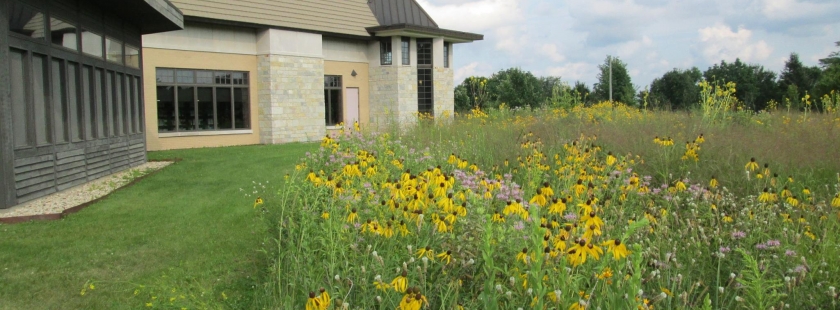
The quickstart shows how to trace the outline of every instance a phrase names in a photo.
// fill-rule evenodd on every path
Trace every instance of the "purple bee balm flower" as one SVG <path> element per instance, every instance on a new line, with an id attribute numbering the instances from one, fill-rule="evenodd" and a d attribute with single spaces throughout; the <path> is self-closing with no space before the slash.
<path id="1" fill-rule="evenodd" d="M 795 251 L 791 250 L 786 250 L 785 253 L 786 256 L 792 257 L 797 255 Z"/>
<path id="2" fill-rule="evenodd" d="M 731 237 L 734 239 L 741 239 L 746 237 L 746 233 L 742 231 L 734 231 L 733 233 L 732 231 Z"/>
<path id="3" fill-rule="evenodd" d="M 519 230 L 525 229 L 524 228 L 524 222 L 522 221 L 517 221 L 514 225 L 514 229 Z"/>
<path id="4" fill-rule="evenodd" d="M 770 240 L 766 242 L 766 246 L 769 247 L 776 247 L 781 245 L 780 241 L 778 240 Z"/>
<path id="5" fill-rule="evenodd" d="M 732 250 L 728 247 L 720 247 L 719 250 L 720 253 L 727 253 L 731 251 Z"/>
<path id="6" fill-rule="evenodd" d="M 768 247 L 763 243 L 759 243 L 761 244 L 757 244 L 756 247 L 755 245 L 756 249 L 765 249 Z"/>
<path id="7" fill-rule="evenodd" d="M 564 219 L 568 220 L 569 221 L 573 221 L 577 219 L 577 215 L 574 213 L 569 212 L 564 215 Z"/>

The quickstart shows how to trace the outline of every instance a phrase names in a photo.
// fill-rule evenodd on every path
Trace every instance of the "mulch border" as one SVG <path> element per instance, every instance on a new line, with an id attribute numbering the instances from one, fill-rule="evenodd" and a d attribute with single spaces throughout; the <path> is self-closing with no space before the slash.
<path id="1" fill-rule="evenodd" d="M 109 196 L 114 193 L 129 187 L 140 181 L 161 171 L 167 167 L 163 167 L 152 172 L 137 178 L 105 195 L 85 203 L 66 209 L 59 213 L 42 214 L 1 218 L 0 219 L 0 224 L 14 224 L 32 221 L 49 221 L 62 219 L 71 214 L 78 212 L 87 207 Z M 163 162 L 167 161 L 173 164 L 181 161 L 181 158 L 176 158 L 172 159 L 150 160 L 146 162 Z"/>

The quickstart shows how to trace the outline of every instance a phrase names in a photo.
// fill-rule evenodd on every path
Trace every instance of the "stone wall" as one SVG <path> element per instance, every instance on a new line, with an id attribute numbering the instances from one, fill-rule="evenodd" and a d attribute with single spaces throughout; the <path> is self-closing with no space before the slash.
<path id="1" fill-rule="evenodd" d="M 433 86 L 434 96 L 434 110 L 436 119 L 446 116 L 451 117 L 454 115 L 454 71 L 450 68 L 436 67 L 433 74 L 434 88 Z"/>
<path id="2" fill-rule="evenodd" d="M 320 58 L 279 55 L 260 55 L 258 62 L 258 76 L 257 80 L 259 91 L 259 113 L 260 143 L 267 144 L 313 141 L 319 140 L 326 134 L 324 96 L 324 60 Z"/>
<path id="3" fill-rule="evenodd" d="M 370 99 L 370 119 L 371 123 L 377 126 L 386 126 L 396 122 L 403 124 L 408 124 L 412 123 L 416 120 L 417 106 L 417 79 L 415 66 L 383 66 L 375 65 L 370 67 L 369 75 Z"/>
<path id="4" fill-rule="evenodd" d="M 400 66 L 398 69 L 398 100 L 397 104 L 399 111 L 398 118 L 401 123 L 412 124 L 416 119 L 418 109 L 417 78 L 417 66 Z"/>

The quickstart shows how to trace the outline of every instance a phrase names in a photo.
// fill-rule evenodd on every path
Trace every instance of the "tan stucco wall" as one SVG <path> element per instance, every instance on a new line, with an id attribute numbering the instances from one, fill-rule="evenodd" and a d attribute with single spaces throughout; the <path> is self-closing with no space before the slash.
<path id="1" fill-rule="evenodd" d="M 343 93 L 346 93 L 346 88 L 351 88 L 355 87 L 359 88 L 359 117 L 361 125 L 368 124 L 370 119 L 369 92 L 369 67 L 368 63 L 356 62 L 324 61 L 324 75 L 341 75 L 344 90 Z M 354 78 L 351 74 L 354 69 L 357 74 Z"/>
<path id="2" fill-rule="evenodd" d="M 258 105 L 257 107 L 258 89 L 256 81 L 257 73 L 257 57 L 253 55 L 243 55 L 203 52 L 182 51 L 150 48 L 143 48 L 143 61 L 145 108 L 145 118 L 147 147 L 148 151 L 174 149 L 259 144 Z M 250 107 L 251 133 L 237 134 L 166 137 L 159 137 L 158 133 L 157 114 L 156 71 L 157 67 L 172 68 L 226 70 L 245 71 L 249 72 L 250 86 Z"/>

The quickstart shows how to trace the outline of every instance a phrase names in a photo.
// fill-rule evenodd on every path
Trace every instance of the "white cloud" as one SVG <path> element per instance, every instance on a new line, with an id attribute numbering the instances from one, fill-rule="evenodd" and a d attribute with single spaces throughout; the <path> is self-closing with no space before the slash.
<path id="1" fill-rule="evenodd" d="M 519 6 L 522 2 L 518 0 L 496 0 L 464 1 L 451 1 L 446 4 L 438 4 L 430 3 L 429 0 L 418 0 L 418 2 L 423 8 L 438 24 L 441 28 L 472 32 L 476 32 L 490 30 L 500 26 L 509 25 L 520 21 L 523 17 L 522 10 Z"/>
<path id="2" fill-rule="evenodd" d="M 567 81 L 583 80 L 591 78 L 595 73 L 594 66 L 588 63 L 584 62 L 578 62 L 574 63 L 569 63 L 565 65 L 558 67 L 551 67 L 547 68 L 545 74 L 552 76 L 558 76 Z"/>
<path id="3" fill-rule="evenodd" d="M 515 56 L 519 56 L 521 49 L 525 46 L 527 42 L 526 38 L 522 35 L 523 31 L 520 27 L 510 26 L 506 26 L 502 27 L 498 27 L 495 31 L 495 39 L 496 43 L 495 45 L 496 49 L 507 52 Z"/>
<path id="4" fill-rule="evenodd" d="M 739 58 L 746 62 L 753 62 L 767 59 L 771 54 L 773 50 L 763 39 L 753 43 L 752 36 L 753 32 L 740 26 L 737 31 L 732 31 L 731 27 L 721 24 L 715 26 L 702 28 L 698 30 L 699 38 L 700 51 L 709 63 L 715 63 L 721 60 L 732 61 Z"/>
<path id="5" fill-rule="evenodd" d="M 492 73 L 493 68 L 489 64 L 485 63 L 477 62 L 472 62 L 456 69 L 455 68 L 454 77 L 454 81 L 456 85 L 460 84 L 463 80 L 471 76 L 480 76 L 489 77 Z"/>
<path id="6" fill-rule="evenodd" d="M 787 0 L 764 0 L 761 9 L 761 11 L 765 17 L 774 20 L 789 20 L 806 18 L 815 16 L 816 15 L 822 15 L 827 12 L 834 10 L 838 7 L 837 3 L 828 2 L 818 3 L 809 1 Z"/>
<path id="7" fill-rule="evenodd" d="M 539 48 L 539 52 L 555 62 L 560 62 L 565 61 L 566 57 L 558 52 L 557 47 L 555 44 L 544 44 Z"/>

